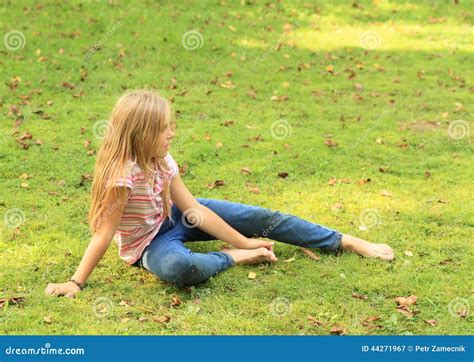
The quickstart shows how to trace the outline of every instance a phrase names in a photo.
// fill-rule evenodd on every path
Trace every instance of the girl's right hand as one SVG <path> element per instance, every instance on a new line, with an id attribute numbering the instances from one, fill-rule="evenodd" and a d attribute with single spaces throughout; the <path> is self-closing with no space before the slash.
<path id="1" fill-rule="evenodd" d="M 72 282 L 68 282 L 64 283 L 58 283 L 60 284 L 49 283 L 45 290 L 46 295 L 58 296 L 62 296 L 63 295 L 70 298 L 74 298 L 77 293 L 81 291 L 81 290 L 78 285 Z"/>

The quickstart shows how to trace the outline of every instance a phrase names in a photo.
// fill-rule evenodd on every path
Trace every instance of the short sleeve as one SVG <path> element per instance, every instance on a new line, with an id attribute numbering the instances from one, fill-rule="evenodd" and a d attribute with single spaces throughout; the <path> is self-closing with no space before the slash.
<path id="1" fill-rule="evenodd" d="M 124 170 L 124 174 L 115 181 L 114 186 L 121 187 L 125 186 L 125 187 L 133 189 L 133 166 L 129 161 L 125 166 Z M 109 188 L 110 186 L 110 181 L 108 184 Z"/>
<path id="2" fill-rule="evenodd" d="M 167 156 L 165 156 L 165 160 L 170 171 L 170 178 L 172 178 L 178 174 L 179 170 L 179 168 L 176 162 L 168 152 Z"/>

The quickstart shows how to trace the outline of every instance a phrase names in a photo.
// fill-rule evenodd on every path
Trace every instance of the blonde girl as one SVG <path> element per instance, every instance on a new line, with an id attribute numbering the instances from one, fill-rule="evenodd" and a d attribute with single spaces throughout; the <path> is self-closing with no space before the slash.
<path id="1" fill-rule="evenodd" d="M 118 256 L 129 265 L 146 269 L 161 279 L 179 286 L 187 286 L 202 282 L 219 273 L 237 264 L 273 263 L 278 261 L 273 249 L 274 242 L 260 239 L 261 237 L 307 248 L 318 248 L 332 252 L 347 250 L 364 256 L 390 260 L 394 259 L 394 251 L 388 245 L 372 243 L 302 219 L 296 216 L 261 207 L 208 198 L 195 198 L 186 187 L 180 176 L 177 164 L 169 152 L 174 135 L 170 103 L 155 92 L 144 90 L 127 92 L 117 101 L 110 118 L 109 130 L 102 144 L 97 157 L 93 179 L 89 223 L 93 236 L 76 271 L 68 282 L 48 285 L 45 292 L 49 295 L 72 297 L 82 289 L 86 281 L 114 239 L 118 246 Z M 186 247 L 185 242 L 212 240 L 218 239 L 232 245 L 217 252 L 195 253 Z"/>

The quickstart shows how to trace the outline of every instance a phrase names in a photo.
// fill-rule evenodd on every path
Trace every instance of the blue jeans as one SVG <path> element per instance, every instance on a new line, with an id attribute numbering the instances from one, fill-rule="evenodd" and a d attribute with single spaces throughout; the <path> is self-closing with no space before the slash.
<path id="1" fill-rule="evenodd" d="M 163 223 L 159 231 L 152 241 L 144 250 L 140 259 L 133 265 L 143 267 L 163 280 L 182 286 L 191 285 L 202 282 L 234 265 L 234 261 L 229 254 L 221 252 L 195 253 L 185 247 L 184 242 L 189 241 L 197 241 L 216 240 L 213 236 L 193 226 L 193 221 L 188 220 L 174 204 L 171 211 L 172 222 L 168 217 Z M 317 224 L 306 221 L 298 217 L 265 208 L 215 199 L 195 198 L 198 202 L 212 210 L 227 223 L 246 237 L 263 237 L 293 245 L 308 248 L 318 248 L 335 253 L 340 249 L 342 233 Z"/>

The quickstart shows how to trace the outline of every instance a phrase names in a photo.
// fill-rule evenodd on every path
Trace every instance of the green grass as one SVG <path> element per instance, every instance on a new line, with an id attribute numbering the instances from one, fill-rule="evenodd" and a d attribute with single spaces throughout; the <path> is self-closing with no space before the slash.
<path id="1" fill-rule="evenodd" d="M 171 1 L 137 6 L 130 2 L 82 1 L 71 5 L 48 2 L 35 3 L 17 1 L 0 9 L 2 35 L 14 29 L 22 32 L 27 42 L 23 49 L 11 52 L 4 45 L 1 51 L 1 186 L 0 207 L 4 218 L 0 248 L 0 298 L 25 297 L 24 303 L 6 305 L 0 312 L 1 334 L 325 334 L 336 324 L 346 329 L 348 334 L 468 334 L 472 329 L 472 311 L 461 319 L 455 312 L 459 305 L 473 308 L 473 241 L 472 132 L 473 54 L 472 1 L 422 1 L 414 3 L 399 1 L 352 1 L 278 3 L 228 0 L 175 4 Z M 89 279 L 87 288 L 74 299 L 45 297 L 46 283 L 66 281 L 73 274 L 90 239 L 86 218 L 89 205 L 90 180 L 81 184 L 81 175 L 93 173 L 94 155 L 88 155 L 83 141 L 91 140 L 89 149 L 97 150 L 101 141 L 92 133 L 95 122 L 106 119 L 116 99 L 124 90 L 147 87 L 173 99 L 178 125 L 177 138 L 171 152 L 180 165 L 188 165 L 182 177 L 195 196 L 225 199 L 277 209 L 376 242 L 387 242 L 396 249 L 397 257 L 393 264 L 364 259 L 352 254 L 322 255 L 321 261 L 312 261 L 297 248 L 277 242 L 278 264 L 233 268 L 201 285 L 183 290 L 162 282 L 146 271 L 129 267 L 118 258 L 115 242 Z M 418 298 L 413 319 L 396 312 L 394 298 L 414 294 Z M 200 49 L 185 50 L 180 39 L 186 31 L 198 29 L 204 39 Z M 373 208 L 381 223 L 360 231 L 362 213 Z M 378 48 L 365 50 L 359 45 L 362 33 L 375 31 Z M 456 120 L 471 133 L 457 140 L 449 135 L 448 127 Z M 190 244 L 192 250 L 216 251 L 221 241 Z M 272 124 L 285 119 L 286 137 L 272 137 Z M 16 229 L 11 228 L 11 209 L 19 209 L 24 222 Z M 27 150 L 14 140 L 26 131 L 34 135 Z M 363 326 L 361 322 L 369 316 L 380 316 L 376 329 Z M 327 184 L 331 178 L 351 178 L 352 183 Z M 103 47 L 87 59 L 89 49 L 100 42 Z M 217 178 L 226 181 L 223 187 L 208 188 Z M 310 324 L 309 315 L 327 324 L 321 327 Z M 181 298 L 181 306 L 170 307 L 173 296 Z M 330 134 L 338 148 L 323 144 Z M 366 300 L 351 298 L 353 292 L 368 295 Z M 272 96 L 289 96 L 288 101 L 271 101 Z M 168 323 L 153 322 L 154 318 L 170 316 Z M 250 193 L 246 184 L 259 188 L 260 194 Z M 250 167 L 253 174 L 245 176 L 239 168 Z M 64 80 L 77 86 L 73 90 L 63 87 Z M 294 23 L 293 30 L 285 33 L 283 25 Z M 258 273 L 255 280 L 246 278 L 250 270 Z M 24 118 L 15 135 L 15 119 Z M 439 322 L 435 327 L 424 322 L 432 318 Z M 221 125 L 226 120 L 235 121 L 231 127 Z M 289 173 L 287 178 L 278 178 L 280 171 Z M 221 87 L 231 80 L 235 88 Z M 361 185 L 356 181 L 370 178 L 370 182 Z M 259 134 L 263 141 L 250 140 Z M 392 197 L 381 196 L 385 189 Z M 252 88 L 257 97 L 247 95 Z"/>

